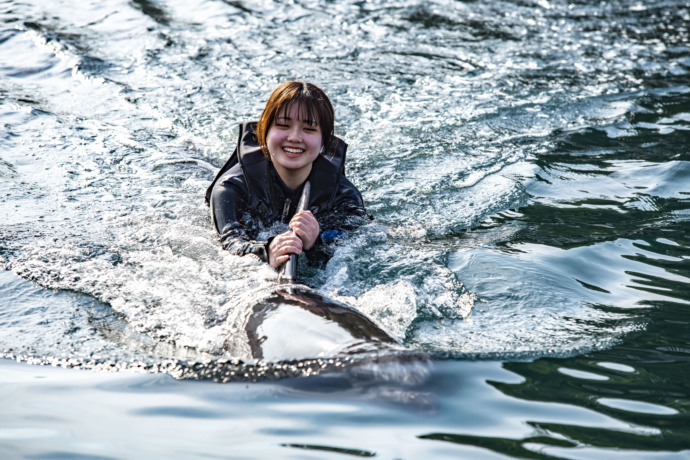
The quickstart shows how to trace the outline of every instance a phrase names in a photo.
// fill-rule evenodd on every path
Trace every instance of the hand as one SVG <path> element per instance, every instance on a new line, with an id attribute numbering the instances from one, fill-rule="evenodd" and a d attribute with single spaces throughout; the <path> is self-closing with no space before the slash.
<path id="1" fill-rule="evenodd" d="M 272 267 L 277 269 L 288 260 L 291 254 L 299 255 L 302 251 L 303 245 L 302 240 L 296 234 L 289 230 L 288 232 L 275 236 L 268 247 L 268 255 L 269 263 Z"/>
<path id="2" fill-rule="evenodd" d="M 293 230 L 296 235 L 300 237 L 305 250 L 310 250 L 315 245 L 320 232 L 320 228 L 318 222 L 309 210 L 305 210 L 294 215 L 289 224 L 289 227 Z"/>

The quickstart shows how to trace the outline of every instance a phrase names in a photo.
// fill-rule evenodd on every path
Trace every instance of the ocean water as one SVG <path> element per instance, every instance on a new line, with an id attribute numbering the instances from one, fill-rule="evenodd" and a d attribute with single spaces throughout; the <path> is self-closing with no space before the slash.
<path id="1" fill-rule="evenodd" d="M 93 1 L 81 2 L 27 0 L 0 2 L 0 402 L 0 457 L 33 459 L 236 458 L 415 458 L 652 459 L 690 458 L 690 3 L 683 1 L 507 1 L 319 0 Z M 360 189 L 374 220 L 342 241 L 327 266 L 302 270 L 300 281 L 326 296 L 356 308 L 403 344 L 406 351 L 363 356 L 309 356 L 287 362 L 254 361 L 237 352 L 247 345 L 236 319 L 278 285 L 276 272 L 254 259 L 231 256 L 220 249 L 202 194 L 235 145 L 238 123 L 257 118 L 274 86 L 291 78 L 314 82 L 328 93 L 336 109 L 336 134 L 349 142 L 347 175 Z"/>

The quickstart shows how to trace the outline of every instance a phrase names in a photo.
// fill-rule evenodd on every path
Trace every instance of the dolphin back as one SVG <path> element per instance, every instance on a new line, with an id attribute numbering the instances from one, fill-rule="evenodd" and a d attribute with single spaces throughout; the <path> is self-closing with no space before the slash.
<path id="1" fill-rule="evenodd" d="M 368 318 L 354 308 L 324 296 L 304 286 L 291 286 L 276 290 L 272 295 L 255 304 L 246 322 L 245 329 L 253 358 L 273 362 L 311 358 L 343 356 L 385 350 L 403 350 L 402 345 Z"/>

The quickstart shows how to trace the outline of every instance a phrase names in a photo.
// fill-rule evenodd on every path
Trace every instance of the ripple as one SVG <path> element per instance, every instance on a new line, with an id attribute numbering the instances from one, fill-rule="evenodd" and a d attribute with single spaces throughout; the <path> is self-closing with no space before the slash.
<path id="1" fill-rule="evenodd" d="M 12 440 L 22 440 L 48 438 L 62 436 L 63 434 L 61 431 L 52 429 L 32 428 L 2 428 L 0 431 L 0 438 L 7 441 Z"/>
<path id="2" fill-rule="evenodd" d="M 610 379 L 609 377 L 593 373 L 569 368 L 559 367 L 557 372 L 573 377 L 580 379 L 605 381 Z"/>
<path id="3" fill-rule="evenodd" d="M 598 403 L 611 408 L 636 413 L 658 415 L 675 415 L 679 413 L 677 410 L 666 406 L 646 402 L 623 399 L 611 398 L 601 398 L 597 399 Z"/>
<path id="4" fill-rule="evenodd" d="M 624 364 L 615 363 L 611 362 L 598 362 L 597 365 L 604 368 L 628 373 L 632 373 L 636 371 L 635 368 Z"/>

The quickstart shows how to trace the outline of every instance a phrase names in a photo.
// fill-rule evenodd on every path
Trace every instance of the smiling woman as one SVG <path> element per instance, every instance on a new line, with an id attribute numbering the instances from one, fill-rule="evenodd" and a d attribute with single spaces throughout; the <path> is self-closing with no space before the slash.
<path id="1" fill-rule="evenodd" d="M 237 147 L 208 190 L 207 195 L 213 220 L 225 249 L 237 255 L 254 254 L 277 269 L 289 259 L 290 255 L 304 252 L 310 260 L 317 262 L 328 258 L 330 251 L 327 240 L 361 224 L 367 216 L 360 191 L 344 176 L 344 166 L 347 144 L 333 135 L 334 118 L 332 105 L 324 92 L 313 84 L 293 81 L 284 83 L 273 91 L 258 122 L 241 125 Z M 305 211 L 297 212 L 298 200 L 308 179 L 312 184 L 311 198 Z"/>

